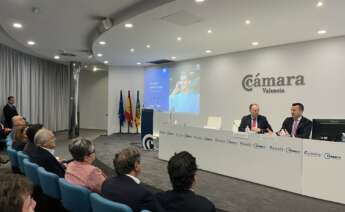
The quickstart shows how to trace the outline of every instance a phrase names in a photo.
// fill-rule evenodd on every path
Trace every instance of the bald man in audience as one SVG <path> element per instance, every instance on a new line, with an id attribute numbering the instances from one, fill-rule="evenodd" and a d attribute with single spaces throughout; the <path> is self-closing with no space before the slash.
<path id="1" fill-rule="evenodd" d="M 263 134 L 264 133 L 272 133 L 273 131 L 271 126 L 267 120 L 267 118 L 266 117 L 259 114 L 260 110 L 259 105 L 255 103 L 249 105 L 249 110 L 250 114 L 241 118 L 241 123 L 238 130 L 241 132 L 245 132 L 247 127 L 250 131 L 257 133 Z"/>

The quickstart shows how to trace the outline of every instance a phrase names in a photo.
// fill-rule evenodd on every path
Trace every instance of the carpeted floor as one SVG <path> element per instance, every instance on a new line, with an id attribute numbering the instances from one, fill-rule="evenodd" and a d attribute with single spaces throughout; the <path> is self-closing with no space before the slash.
<path id="1" fill-rule="evenodd" d="M 198 171 L 197 176 L 197 185 L 195 189 L 196 193 L 204 196 L 214 202 L 219 211 L 244 212 L 336 212 L 345 211 L 345 205 L 333 203 L 303 196 L 236 179 L 207 172 L 203 171 Z M 105 131 L 93 130 L 80 130 L 81 136 L 94 140 L 96 148 L 97 159 L 94 164 L 99 167 L 108 175 L 113 174 L 112 161 L 115 153 L 120 150 L 129 146 L 139 146 L 139 135 L 115 134 L 107 137 Z M 140 177 L 141 181 L 153 192 L 164 190 L 171 189 L 169 180 L 166 169 L 167 162 L 158 159 L 158 152 L 148 152 L 142 151 L 142 160 L 143 170 Z M 56 155 L 66 159 L 71 157 L 68 151 L 68 146 L 69 140 L 66 132 L 56 133 L 57 141 Z M 10 166 L 6 165 L 1 167 L 4 170 Z"/>

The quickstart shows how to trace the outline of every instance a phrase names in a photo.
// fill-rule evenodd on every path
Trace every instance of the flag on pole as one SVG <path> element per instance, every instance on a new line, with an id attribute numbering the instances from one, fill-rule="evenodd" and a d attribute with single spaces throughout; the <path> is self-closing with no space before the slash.
<path id="1" fill-rule="evenodd" d="M 129 127 L 132 127 L 133 121 L 132 105 L 130 93 L 130 91 L 128 91 L 128 95 L 125 108 L 125 117 Z"/>
<path id="2" fill-rule="evenodd" d="M 135 125 L 137 129 L 140 127 L 141 123 L 141 119 L 140 106 L 139 91 L 137 91 L 137 95 L 136 106 L 135 121 Z"/>
<path id="3" fill-rule="evenodd" d="M 120 90 L 120 98 L 119 102 L 118 115 L 120 126 L 120 130 L 121 132 L 121 127 L 124 125 L 125 119 L 124 109 L 123 102 L 122 90 Z"/>

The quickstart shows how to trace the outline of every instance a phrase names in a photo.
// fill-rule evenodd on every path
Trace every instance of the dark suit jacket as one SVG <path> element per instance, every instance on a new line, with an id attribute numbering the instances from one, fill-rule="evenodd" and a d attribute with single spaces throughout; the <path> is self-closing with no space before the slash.
<path id="1" fill-rule="evenodd" d="M 192 191 L 187 190 L 189 191 L 170 191 L 158 193 L 155 196 L 157 201 L 162 209 L 161 211 L 168 212 L 215 212 L 216 210 L 214 204 L 204 197 L 197 195 Z"/>
<path id="2" fill-rule="evenodd" d="M 101 193 L 103 197 L 113 201 L 125 204 L 130 207 L 131 207 L 134 212 L 138 212 L 143 209 L 146 209 L 152 211 L 157 211 L 156 208 L 152 193 L 129 177 L 125 175 L 121 175 L 117 176 L 113 176 L 106 179 L 102 185 Z"/>
<path id="3" fill-rule="evenodd" d="M 44 149 L 40 147 L 37 147 L 29 156 L 31 161 L 44 168 L 45 168 L 46 171 L 51 172 L 63 178 L 65 174 L 65 171 L 63 167 L 51 153 Z"/>
<path id="4" fill-rule="evenodd" d="M 304 117 L 302 117 L 299 123 L 297 128 L 295 137 L 302 138 L 309 138 L 311 133 L 312 127 L 312 122 L 308 119 Z M 293 123 L 294 121 L 292 117 L 289 117 L 285 119 L 282 125 L 282 129 L 284 129 L 291 135 Z"/>
<path id="5" fill-rule="evenodd" d="M 257 121 L 257 128 L 260 128 L 261 130 L 260 134 L 261 133 L 265 133 L 268 132 L 267 128 L 273 131 L 272 128 L 268 122 L 265 116 L 259 115 L 258 114 Z M 248 126 L 251 130 L 251 115 L 249 115 L 242 117 L 241 122 L 241 123 L 238 130 L 241 132 L 245 132 L 245 128 Z"/>
<path id="6" fill-rule="evenodd" d="M 25 146 L 23 150 L 23 152 L 31 158 L 32 156 L 33 155 L 34 155 L 37 148 L 38 148 L 34 143 L 29 141 Z"/>
<path id="7" fill-rule="evenodd" d="M 16 141 L 12 143 L 12 148 L 17 151 L 23 151 L 24 148 L 27 143 L 19 140 L 16 140 Z"/>
<path id="8" fill-rule="evenodd" d="M 10 128 L 12 128 L 12 117 L 18 115 L 18 114 L 17 110 L 15 106 L 12 106 L 12 107 L 7 104 L 6 105 L 3 109 L 3 114 L 5 119 L 4 122 L 5 127 Z"/>

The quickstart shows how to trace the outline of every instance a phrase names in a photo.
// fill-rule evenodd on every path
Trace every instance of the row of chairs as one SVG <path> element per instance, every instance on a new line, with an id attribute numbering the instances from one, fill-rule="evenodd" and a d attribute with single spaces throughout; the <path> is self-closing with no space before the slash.
<path id="1" fill-rule="evenodd" d="M 109 211 L 114 212 L 132 212 L 132 209 L 126 205 L 108 200 L 96 193 L 91 192 L 87 189 L 81 186 L 76 185 L 68 183 L 65 179 L 59 177 L 55 174 L 47 171 L 43 168 L 34 163 L 30 162 L 29 157 L 21 151 L 17 151 L 8 145 L 7 150 L 11 163 L 12 167 L 17 167 L 20 171 L 23 174 L 31 180 L 34 186 L 39 186 L 42 190 L 43 194 L 55 199 L 61 200 L 62 204 L 64 208 L 71 212 L 105 212 Z M 144 210 L 141 212 L 148 212 L 150 211 Z"/>

